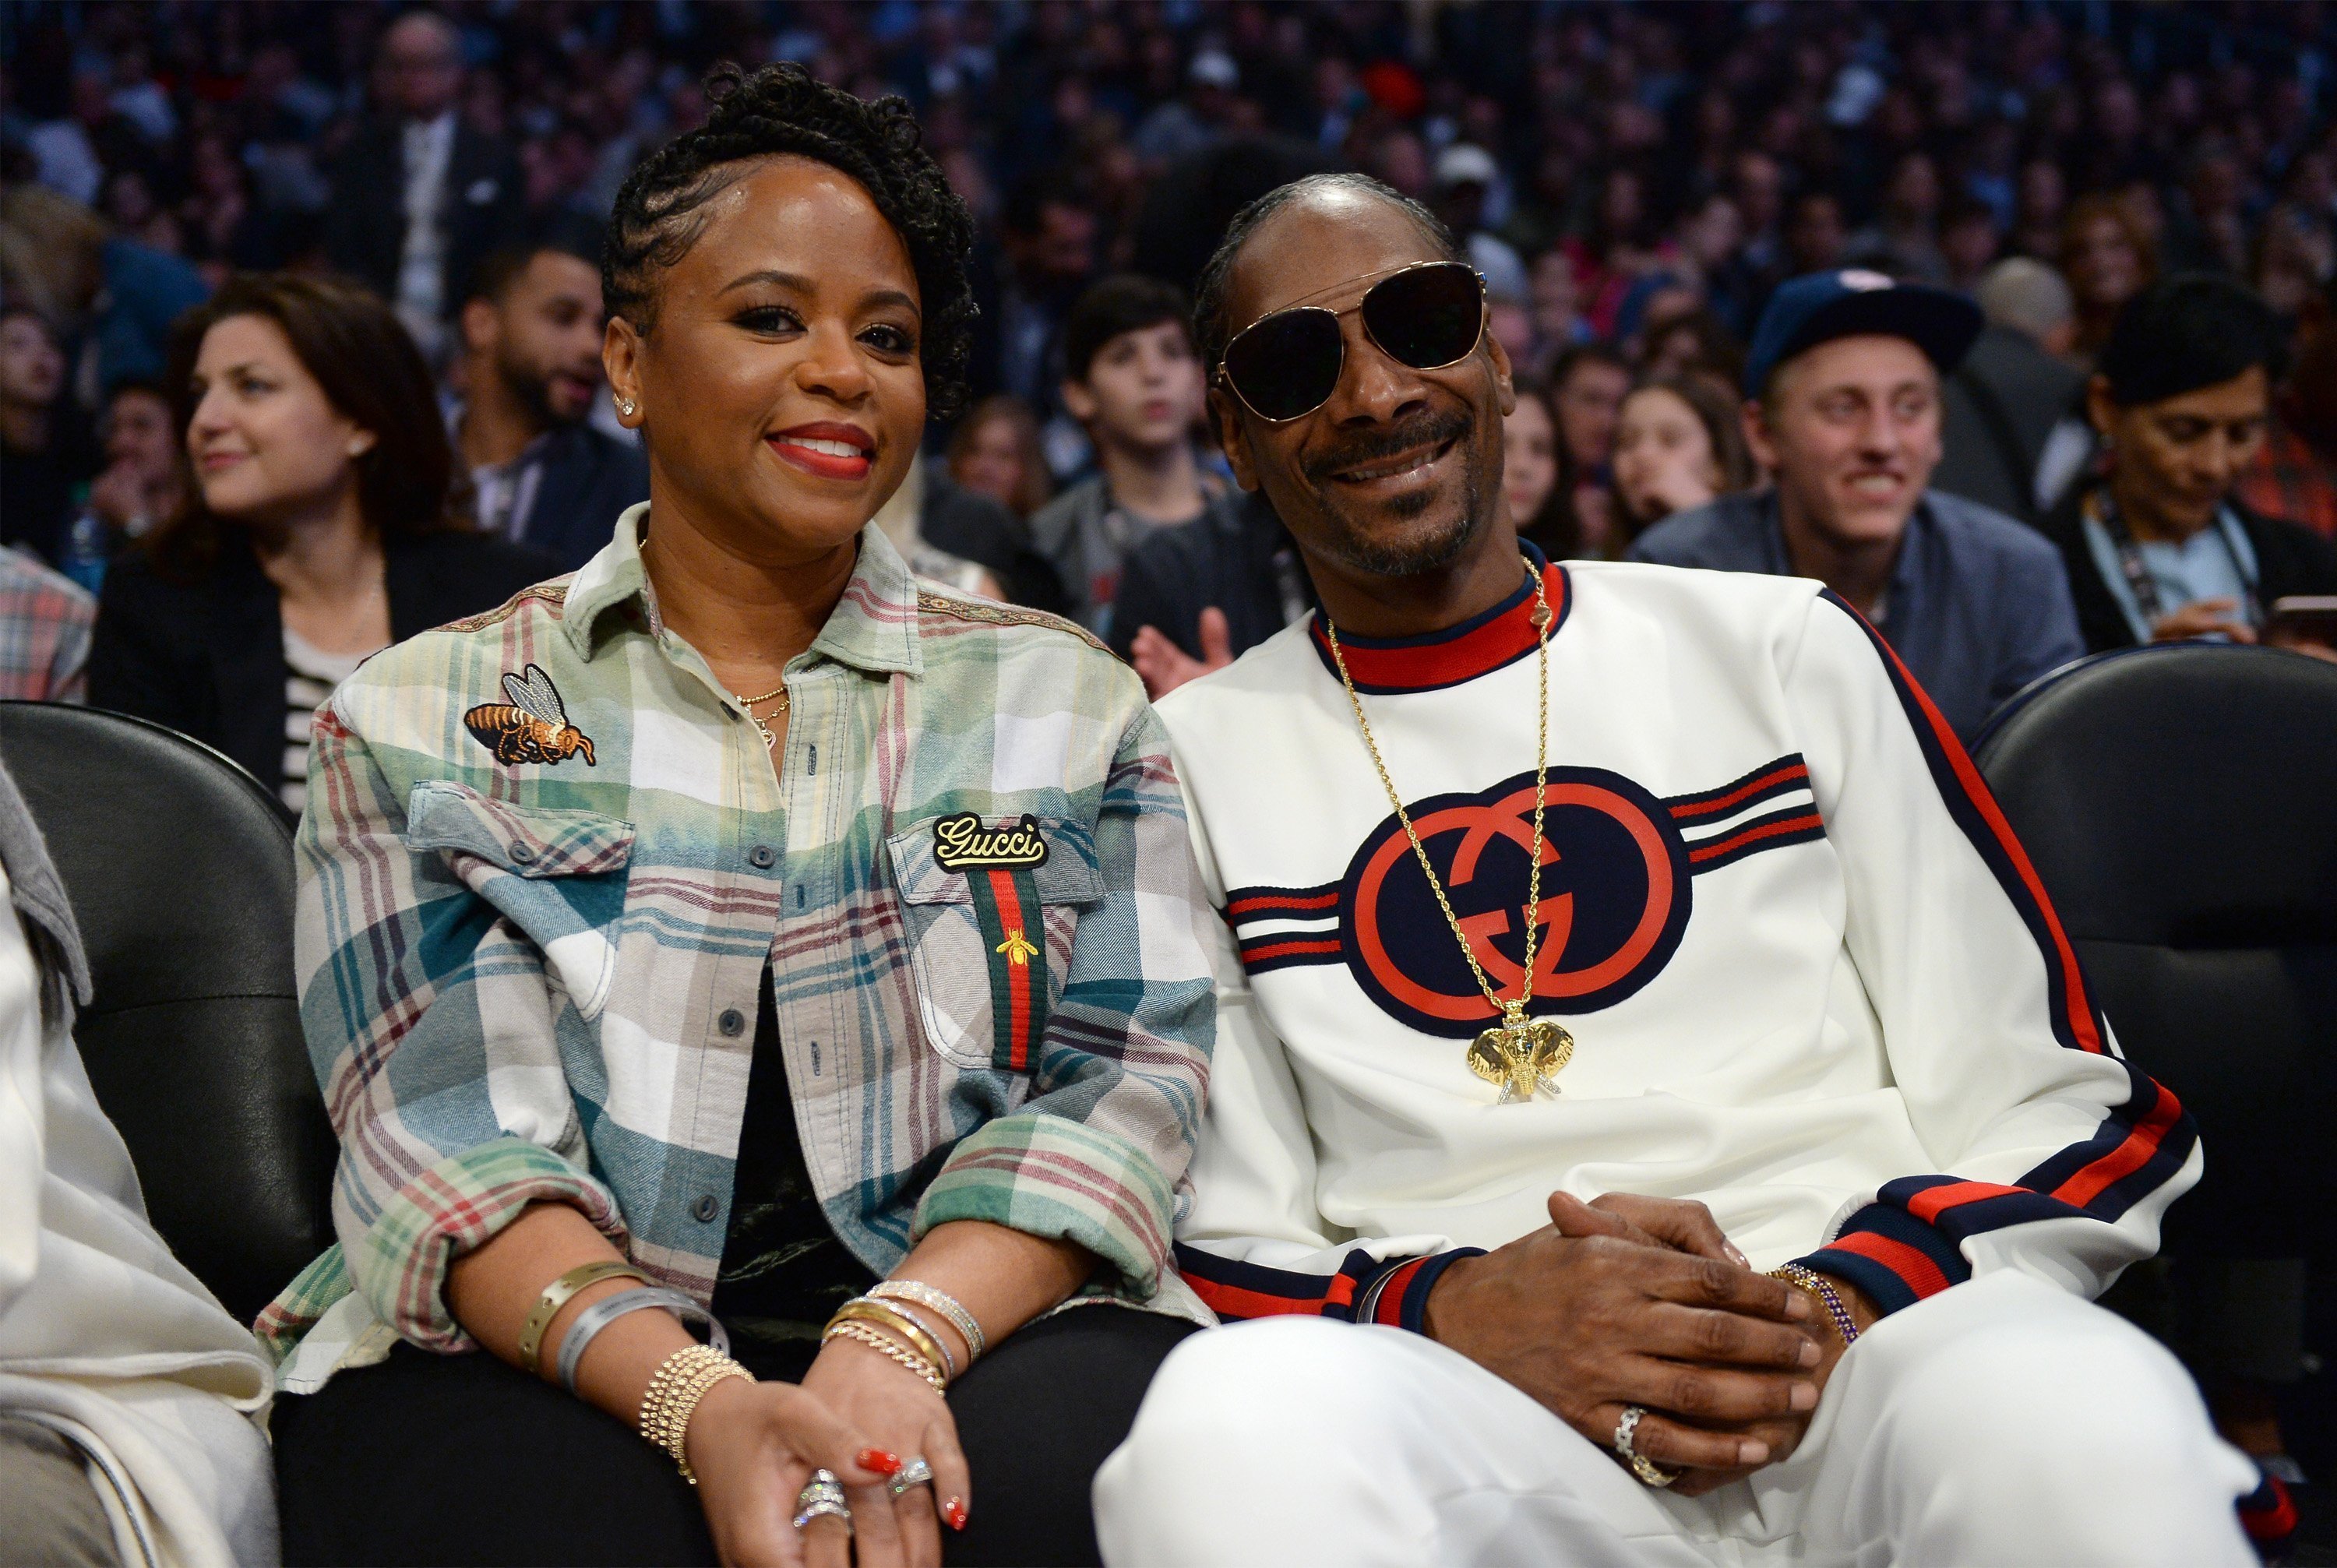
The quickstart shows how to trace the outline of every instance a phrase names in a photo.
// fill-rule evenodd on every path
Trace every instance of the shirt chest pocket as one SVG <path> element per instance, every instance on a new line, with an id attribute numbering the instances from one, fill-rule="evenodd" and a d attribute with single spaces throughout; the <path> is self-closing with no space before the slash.
<path id="1" fill-rule="evenodd" d="M 1084 821 L 1051 818 L 983 818 L 971 836 L 961 817 L 930 819 L 889 837 L 887 851 L 909 936 L 909 962 L 923 1031 L 933 1050 L 960 1068 L 1028 1073 L 1035 1068 L 1048 1017 L 1060 999 L 1072 952 L 1080 906 L 1101 899 L 1103 888 L 1090 828 Z M 1045 857 L 1036 864 L 971 863 L 1028 860 L 1033 834 Z M 1008 838 L 975 841 L 1003 829 Z"/>
<path id="2" fill-rule="evenodd" d="M 523 806 L 485 798 L 465 786 L 444 780 L 418 784 L 410 794 L 406 844 L 413 853 L 438 853 L 452 874 L 537 946 L 548 968 L 588 1022 L 598 1017 L 608 999 L 616 971 L 617 940 L 635 830 L 630 822 L 582 810 Z"/>

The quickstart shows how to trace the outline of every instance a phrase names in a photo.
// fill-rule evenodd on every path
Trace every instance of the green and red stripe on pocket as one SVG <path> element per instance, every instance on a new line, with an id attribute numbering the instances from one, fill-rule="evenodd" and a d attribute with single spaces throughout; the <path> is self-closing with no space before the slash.
<path id="1" fill-rule="evenodd" d="M 980 924 L 988 961 L 993 1019 L 993 1066 L 1004 1072 L 1032 1072 L 1046 1022 L 1049 995 L 1046 936 L 1041 907 L 1031 867 L 971 867 L 964 873 Z"/>

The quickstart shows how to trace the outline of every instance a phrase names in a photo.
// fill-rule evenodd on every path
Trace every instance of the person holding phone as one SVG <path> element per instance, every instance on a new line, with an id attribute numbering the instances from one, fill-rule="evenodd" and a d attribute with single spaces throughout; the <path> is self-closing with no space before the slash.
<path id="1" fill-rule="evenodd" d="M 2265 437 L 2271 395 L 2283 353 L 2280 324 L 2269 307 L 2244 288 L 2220 277 L 2193 273 L 2164 279 L 2127 303 L 2115 323 L 2087 390 L 2088 415 L 2110 456 L 2107 479 L 2074 489 L 2048 520 L 2047 530 L 2063 550 L 2082 632 L 2091 652 L 2199 638 L 2245 643 L 2271 642 L 2337 657 L 2325 640 L 2327 617 L 2273 616 L 2272 606 L 2287 597 L 2337 594 L 2337 546 L 2296 523 L 2259 514 L 2238 498 L 2234 488 Z"/>

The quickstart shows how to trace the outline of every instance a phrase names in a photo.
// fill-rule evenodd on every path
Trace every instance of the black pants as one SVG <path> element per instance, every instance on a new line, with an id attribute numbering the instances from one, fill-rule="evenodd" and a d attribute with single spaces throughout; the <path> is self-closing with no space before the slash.
<path id="1" fill-rule="evenodd" d="M 443 1357 L 401 1344 L 383 1365 L 338 1374 L 317 1396 L 279 1399 L 273 1421 L 285 1562 L 296 1568 L 326 1564 L 713 1564 L 717 1557 L 696 1495 L 670 1462 L 621 1422 L 484 1354 Z M 953 1386 L 948 1397 L 974 1481 L 971 1523 L 963 1534 L 942 1531 L 950 1565 L 1095 1563 L 1100 1560 L 1089 1495 L 1094 1471 L 1126 1436 L 1154 1370 L 1193 1325 L 1152 1313 L 1093 1306 L 1038 1321 L 1001 1344 Z"/>

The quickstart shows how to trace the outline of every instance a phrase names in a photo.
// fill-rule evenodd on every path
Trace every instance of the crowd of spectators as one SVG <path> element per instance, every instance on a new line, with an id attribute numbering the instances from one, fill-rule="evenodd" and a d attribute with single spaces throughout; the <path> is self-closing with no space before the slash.
<path id="1" fill-rule="evenodd" d="M 1239 204 L 1301 172 L 1358 168 L 1435 210 L 1487 280 L 1491 328 L 1520 375 L 1509 498 L 1528 537 L 1559 554 L 1622 555 L 1645 527 L 1758 483 L 1736 416 L 1747 343 L 1785 279 L 1851 267 L 1976 295 L 1990 325 L 1944 387 L 1937 487 L 2039 527 L 2105 459 L 2083 387 L 2123 306 L 2162 276 L 2211 272 L 2253 291 L 2288 332 L 2265 427 L 2232 484 L 2258 513 L 2337 531 L 2337 403 L 2328 292 L 2337 270 L 2337 54 L 2323 5 L 1815 5 L 977 4 L 453 2 L 435 7 L 160 2 L 11 6 L 0 116 L 0 439 L 5 541 L 94 590 L 110 558 L 181 505 L 164 374 L 171 321 L 245 270 L 342 274 L 386 299 L 434 372 L 455 453 L 458 508 L 482 526 L 576 565 L 646 481 L 598 378 L 594 238 L 627 172 L 703 113 L 709 65 L 793 57 L 858 93 L 902 93 L 978 223 L 974 407 L 934 439 L 885 525 L 933 573 L 1078 616 L 1166 685 L 1257 641 L 1307 600 L 1268 511 L 1242 507 L 1204 418 L 1205 372 L 1178 317 L 1199 265 Z M 1114 626 L 1124 564 L 1141 605 Z"/>

